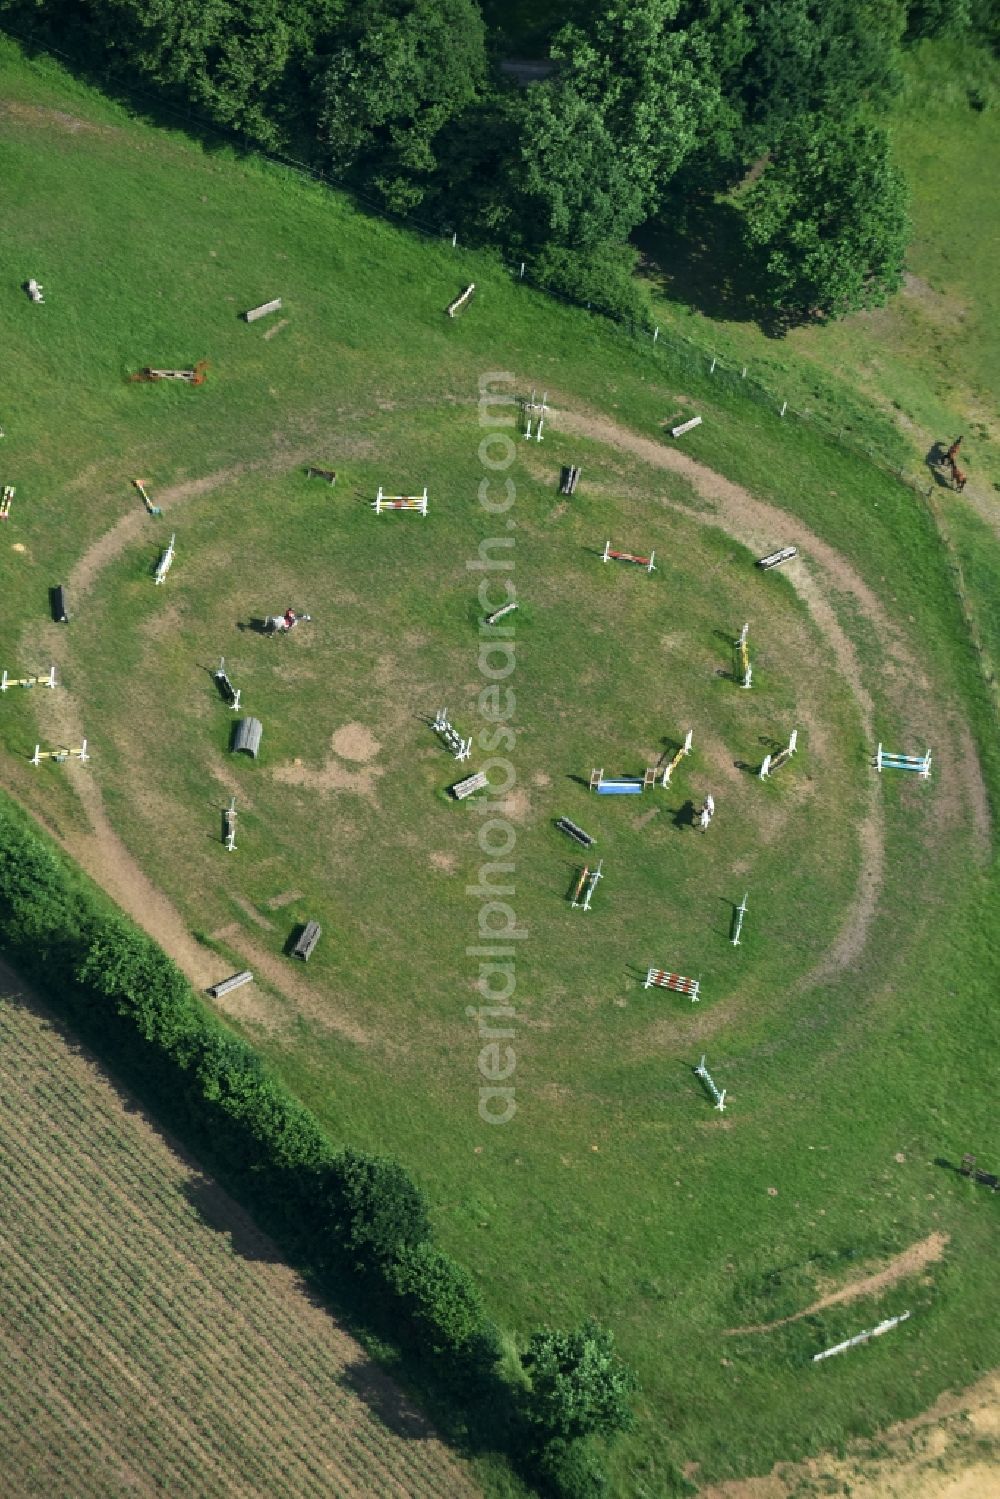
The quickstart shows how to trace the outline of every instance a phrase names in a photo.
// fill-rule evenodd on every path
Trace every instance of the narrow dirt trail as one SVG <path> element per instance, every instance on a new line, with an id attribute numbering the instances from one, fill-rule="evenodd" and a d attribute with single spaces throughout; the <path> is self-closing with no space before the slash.
<path id="1" fill-rule="evenodd" d="M 838 670 L 854 695 L 865 737 L 874 744 L 875 707 L 854 645 L 839 621 L 836 603 L 846 604 L 875 630 L 884 648 L 890 672 L 908 685 L 922 680 L 921 666 L 875 591 L 840 553 L 793 515 L 761 499 L 677 449 L 625 427 L 597 413 L 552 408 L 550 425 L 629 454 L 652 467 L 680 474 L 711 507 L 710 523 L 760 555 L 780 544 L 796 545 L 800 555 L 782 570 L 804 602 L 834 656 Z M 857 962 L 865 945 L 884 879 L 884 820 L 877 778 L 870 778 L 865 815 L 858 829 L 862 866 L 853 902 L 833 945 L 815 969 L 800 980 L 798 989 L 809 988 Z M 987 793 L 972 738 L 964 722 L 956 726 L 928 691 L 907 689 L 910 699 L 919 698 L 919 719 L 960 778 L 961 793 L 941 798 L 948 822 L 967 821 L 979 859 L 985 861 L 991 852 L 991 820 Z M 683 506 L 663 502 L 689 519 L 702 519 Z"/>
<path id="2" fill-rule="evenodd" d="M 948 1234 L 936 1231 L 892 1258 L 881 1270 L 855 1280 L 821 1297 L 799 1312 L 769 1323 L 755 1324 L 725 1330 L 725 1336 L 762 1333 L 787 1325 L 835 1305 L 839 1305 L 861 1298 L 880 1294 L 905 1278 L 918 1273 L 942 1258 L 949 1242 Z"/>

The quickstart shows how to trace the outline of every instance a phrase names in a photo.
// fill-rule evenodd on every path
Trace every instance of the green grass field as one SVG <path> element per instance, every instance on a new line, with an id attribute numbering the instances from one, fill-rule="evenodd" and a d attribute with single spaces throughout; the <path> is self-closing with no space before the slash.
<path id="1" fill-rule="evenodd" d="M 611 1326 L 641 1379 L 638 1428 L 613 1454 L 616 1493 L 668 1494 L 690 1462 L 704 1481 L 754 1472 L 919 1410 L 996 1359 L 987 1301 L 993 1204 L 935 1161 L 989 1153 L 991 1114 L 982 1084 L 998 969 L 987 925 L 997 895 L 988 808 L 998 788 L 993 709 L 932 514 L 912 491 L 730 387 L 515 285 L 488 260 L 403 235 L 284 173 L 137 123 L 60 72 L 1 46 L 0 169 L 8 189 L 3 479 L 18 490 L 0 545 L 0 665 L 19 673 L 59 662 L 62 690 L 7 693 L 0 706 L 5 781 L 100 876 L 120 840 L 197 934 L 216 977 L 246 964 L 259 976 L 229 1012 L 337 1138 L 398 1155 L 429 1191 L 442 1244 L 476 1272 L 494 1315 L 517 1333 L 594 1314 Z M 487 734 L 475 563 L 489 538 L 511 539 L 518 598 L 508 753 L 517 781 L 493 815 L 513 830 L 511 905 L 528 935 L 516 945 L 516 1118 L 500 1129 L 479 1118 L 475 992 L 484 817 L 444 793 L 462 773 L 423 721 L 443 704 L 464 734 Z M 725 1329 L 801 1311 L 822 1291 L 937 1231 L 949 1236 L 945 1258 L 924 1276 L 765 1334 L 725 1337 Z M 505 475 L 483 467 L 480 382 L 506 370 L 512 395 L 546 387 L 555 410 L 542 445 L 520 442 Z M 696 743 L 669 791 L 599 800 L 585 786 L 592 766 L 635 775 L 691 729 Z M 257 764 L 229 754 L 230 719 L 210 676 L 221 654 L 265 736 Z M 605 875 L 587 915 L 566 900 L 580 859 L 552 823 L 566 814 L 596 835 Z M 898 748 L 935 750 L 933 780 L 873 779 L 871 734 Z M 906 1307 L 913 1319 L 880 1343 L 813 1369 L 806 1355 Z M 698 410 L 706 420 L 684 447 L 703 467 L 687 476 L 661 464 L 663 420 Z M 759 575 L 752 556 L 786 539 L 764 504 L 807 539 L 797 574 Z M 128 384 L 131 370 L 210 359 L 200 390 Z M 30 748 L 84 733 L 94 749 L 90 767 L 29 767 Z M 430 491 L 430 517 L 371 514 L 377 485 Z M 991 585 L 991 539 L 956 526 L 977 601 Z M 641 988 L 650 962 L 701 978 L 702 1003 Z M 265 640 L 251 622 L 292 602 L 315 617 L 286 640 Z M 801 751 L 772 784 L 755 779 L 762 753 L 797 725 Z M 307 970 L 284 956 L 289 934 L 309 916 L 325 930 Z M 656 574 L 599 563 L 607 540 L 658 556 Z M 754 690 L 734 686 L 732 639 L 750 620 Z M 720 1119 L 691 1074 L 702 1050 L 730 1100 Z M 712 789 L 720 812 L 705 838 L 686 825 L 685 805 Z M 516 484 L 510 514 L 488 516 L 477 497 L 481 481 Z M 286 324 L 244 325 L 239 311 L 278 294 Z M 47 588 L 68 585 L 71 626 L 47 623 Z M 238 854 L 221 848 L 220 813 L 237 795 Z M 442 308 L 471 279 L 480 289 L 468 313 L 449 323 Z M 178 555 L 163 589 L 150 572 L 172 531 Z M 103 849 L 86 835 L 96 798 L 114 833 Z M 585 471 L 573 501 L 555 493 L 560 463 Z M 743 945 L 728 942 L 732 907 L 751 892 Z M 167 513 L 147 518 L 129 481 L 140 475 Z M 303 477 L 308 462 L 338 469 L 335 490 Z M 16 290 L 32 274 L 46 287 L 41 309 Z M 711 489 L 713 473 L 748 487 L 749 497 Z M 856 944 L 836 944 L 866 908 Z"/>

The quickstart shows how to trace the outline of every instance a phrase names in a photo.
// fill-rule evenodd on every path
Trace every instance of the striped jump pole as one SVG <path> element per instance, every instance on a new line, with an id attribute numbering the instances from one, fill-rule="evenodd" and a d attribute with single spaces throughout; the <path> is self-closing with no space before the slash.
<path id="1" fill-rule="evenodd" d="M 55 666 L 51 665 L 48 673 L 43 675 L 31 675 L 21 678 L 11 678 L 6 669 L 0 672 L 0 692 L 4 692 L 13 687 L 29 688 L 40 686 L 54 689 L 57 684 L 55 674 Z"/>
<path id="2" fill-rule="evenodd" d="M 663 771 L 662 784 L 666 788 L 670 783 L 672 774 L 679 765 L 682 759 L 690 753 L 693 739 L 693 730 L 688 730 L 682 744 Z"/>
<path id="3" fill-rule="evenodd" d="M 880 741 L 876 753 L 876 768 L 881 773 L 883 769 L 889 769 L 916 772 L 923 778 L 929 778 L 931 773 L 931 749 L 927 750 L 923 756 L 918 756 L 885 752 Z"/>
<path id="4" fill-rule="evenodd" d="M 175 551 L 175 532 L 171 537 L 167 548 L 158 561 L 155 571 L 154 578 L 155 584 L 159 585 L 163 583 L 174 559 Z"/>
<path id="5" fill-rule="evenodd" d="M 655 555 L 655 550 L 650 553 L 648 557 L 615 550 L 611 549 L 610 539 L 606 544 L 602 557 L 602 562 L 616 561 L 643 566 L 649 574 L 656 569 L 654 561 Z"/>
<path id="6" fill-rule="evenodd" d="M 700 999 L 700 981 L 671 972 L 650 967 L 647 972 L 646 980 L 644 985 L 645 989 L 655 986 L 685 994 L 689 996 L 694 1003 Z"/>
<path id="7" fill-rule="evenodd" d="M 693 1069 L 695 1074 L 703 1081 L 715 1104 L 715 1108 L 720 1112 L 725 1112 L 725 1089 L 719 1091 L 706 1066 L 706 1057 L 704 1053 L 697 1067 Z"/>
<path id="8" fill-rule="evenodd" d="M 571 904 L 573 908 L 580 908 L 585 911 L 589 911 L 593 895 L 598 881 L 602 876 L 602 860 L 598 864 L 594 870 L 585 865 L 574 889 Z"/>
<path id="9" fill-rule="evenodd" d="M 76 758 L 85 764 L 90 758 L 87 747 L 88 740 L 83 739 L 80 746 L 43 751 L 38 743 L 29 762 L 38 767 L 42 760 L 51 760 L 55 763 L 62 763 L 70 759 Z"/>

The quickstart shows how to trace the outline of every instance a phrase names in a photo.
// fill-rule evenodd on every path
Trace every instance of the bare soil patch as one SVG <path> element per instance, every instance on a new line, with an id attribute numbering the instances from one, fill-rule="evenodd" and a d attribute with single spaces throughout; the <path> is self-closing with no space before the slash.
<path id="1" fill-rule="evenodd" d="M 288 905 L 302 898 L 302 892 L 295 890 L 288 890 L 268 899 L 266 903 L 271 910 L 276 910 Z"/>
<path id="2" fill-rule="evenodd" d="M 350 723 L 337 730 L 331 737 L 331 748 L 335 754 L 345 759 L 366 763 L 380 752 L 381 744 L 366 726 L 359 723 Z"/>
<path id="3" fill-rule="evenodd" d="M 802 1311 L 770 1323 L 758 1324 L 724 1330 L 727 1336 L 742 1334 L 767 1332 L 836 1305 L 867 1297 L 877 1296 L 903 1279 L 919 1273 L 929 1265 L 941 1260 L 949 1242 L 948 1234 L 936 1231 L 894 1257 L 881 1269 L 866 1276 L 859 1277 L 822 1296 Z"/>

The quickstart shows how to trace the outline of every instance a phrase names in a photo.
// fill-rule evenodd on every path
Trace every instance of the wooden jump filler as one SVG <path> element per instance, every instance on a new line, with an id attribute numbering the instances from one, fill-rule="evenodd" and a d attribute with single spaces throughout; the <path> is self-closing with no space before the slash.
<path id="1" fill-rule="evenodd" d="M 223 810 L 224 845 L 229 852 L 237 851 L 235 843 L 237 814 L 236 807 L 236 797 L 232 796 L 228 809 Z"/>
<path id="2" fill-rule="evenodd" d="M 386 496 L 380 486 L 375 500 L 371 504 L 377 515 L 387 511 L 414 511 L 426 517 L 428 512 L 428 493 L 426 485 L 421 495 L 415 496 Z"/>
<path id="3" fill-rule="evenodd" d="M 246 311 L 243 315 L 246 322 L 252 323 L 282 308 L 282 298 L 276 298 Z"/>
<path id="4" fill-rule="evenodd" d="M 702 424 L 702 416 L 696 416 L 678 425 L 671 428 L 671 436 L 675 439 L 680 437 Z"/>
<path id="5" fill-rule="evenodd" d="M 748 897 L 748 892 L 746 892 L 741 903 L 734 911 L 734 928 L 731 940 L 733 946 L 740 945 L 741 931 L 747 907 Z"/>
<path id="6" fill-rule="evenodd" d="M 167 548 L 161 556 L 157 564 L 154 575 L 154 582 L 158 585 L 163 583 L 174 559 L 175 551 L 175 533 L 173 533 Z"/>
<path id="7" fill-rule="evenodd" d="M 797 548 L 793 546 L 787 546 L 757 560 L 756 566 L 764 570 L 768 570 L 784 563 L 797 555 Z"/>
<path id="8" fill-rule="evenodd" d="M 661 783 L 663 787 L 670 785 L 672 775 L 679 765 L 683 758 L 687 756 L 691 751 L 693 736 L 693 730 L 688 729 L 683 742 L 663 771 Z"/>
<path id="9" fill-rule="evenodd" d="M 930 748 L 921 756 L 884 752 L 881 742 L 877 745 L 876 758 L 876 768 L 881 773 L 883 769 L 891 769 L 916 772 L 923 778 L 929 778 L 931 773 L 931 753 Z"/>
<path id="10" fill-rule="evenodd" d="M 441 708 L 432 723 L 432 729 L 441 736 L 447 746 L 453 753 L 456 760 L 462 762 L 471 756 L 472 741 L 471 735 L 468 739 L 463 740 L 449 720 L 446 708 Z"/>
<path id="11" fill-rule="evenodd" d="M 792 729 L 788 743 L 785 747 L 775 754 L 768 753 L 764 758 L 759 773 L 759 779 L 765 779 L 772 775 L 785 764 L 796 751 L 797 737 L 797 729 Z"/>
<path id="12" fill-rule="evenodd" d="M 738 684 L 741 688 L 750 689 L 752 681 L 752 668 L 749 657 L 748 631 L 750 626 L 746 622 L 733 646 L 737 653 L 737 669 L 736 673 Z"/>
<path id="13" fill-rule="evenodd" d="M 571 902 L 572 908 L 579 908 L 585 911 L 589 911 L 593 895 L 598 881 L 602 876 L 602 865 L 603 861 L 599 861 L 595 869 L 585 865 L 573 891 Z"/>
<path id="14" fill-rule="evenodd" d="M 725 1111 L 725 1088 L 720 1092 L 706 1067 L 706 1057 L 704 1053 L 697 1067 L 693 1069 L 695 1074 L 703 1081 L 714 1102 L 716 1108 L 720 1113 Z"/>
<path id="15" fill-rule="evenodd" d="M 185 383 L 197 386 L 204 383 L 208 362 L 203 360 L 196 363 L 192 368 L 182 369 L 175 369 L 147 367 L 129 377 L 131 382 L 154 382 L 163 381 Z"/>
<path id="16" fill-rule="evenodd" d="M 664 970 L 650 967 L 647 972 L 644 988 L 658 987 L 688 995 L 693 1003 L 700 1000 L 700 981 L 695 979 Z"/>
<path id="17" fill-rule="evenodd" d="M 560 483 L 560 493 L 569 496 L 574 495 L 581 473 L 580 466 L 569 465 L 562 468 Z"/>
<path id="18" fill-rule="evenodd" d="M 42 760 L 51 760 L 55 763 L 61 764 L 70 759 L 79 759 L 81 763 L 86 763 L 90 758 L 87 747 L 88 740 L 83 739 L 81 745 L 76 747 L 57 748 L 52 750 L 43 751 L 37 743 L 30 761 L 33 765 L 38 766 Z"/>
<path id="19" fill-rule="evenodd" d="M 10 687 L 32 688 L 38 686 L 54 689 L 57 684 L 55 674 L 55 667 L 53 663 L 50 668 L 48 673 L 43 675 L 31 675 L 20 678 L 10 678 L 5 668 L 0 673 L 0 692 L 6 692 Z"/>
<path id="20" fill-rule="evenodd" d="M 6 521 L 9 517 L 12 504 L 16 491 L 14 486 L 4 485 L 0 497 L 0 520 Z"/>
<path id="21" fill-rule="evenodd" d="M 151 500 L 145 487 L 149 481 L 144 479 L 133 479 L 132 483 L 140 494 L 142 498 L 148 513 L 153 516 L 160 516 L 162 513 L 161 507 L 154 505 Z"/>
<path id="22" fill-rule="evenodd" d="M 606 563 L 613 560 L 643 566 L 649 574 L 655 570 L 655 550 L 651 552 L 649 557 L 612 550 L 608 540 L 602 555 L 602 561 Z"/>
<path id="23" fill-rule="evenodd" d="M 476 288 L 474 283 L 470 283 L 446 308 L 446 315 L 452 318 L 461 310 L 466 307 L 475 293 Z"/>
<path id="24" fill-rule="evenodd" d="M 450 788 L 453 798 L 458 801 L 464 800 L 479 790 L 488 788 L 489 783 L 486 775 L 483 771 L 478 771 L 458 782 Z"/>

